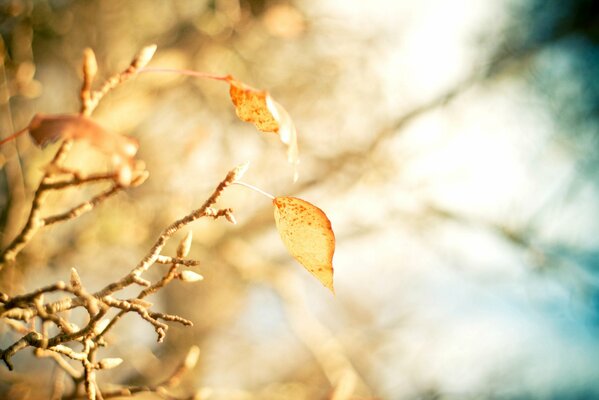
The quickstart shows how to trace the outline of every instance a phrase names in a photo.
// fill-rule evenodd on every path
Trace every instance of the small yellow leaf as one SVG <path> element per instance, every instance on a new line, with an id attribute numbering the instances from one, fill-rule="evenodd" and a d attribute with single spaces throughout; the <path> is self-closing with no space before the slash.
<path id="1" fill-rule="evenodd" d="M 332 261 L 335 248 L 335 237 L 329 220 L 322 210 L 310 203 L 296 197 L 276 197 L 273 201 L 275 222 L 283 242 L 292 256 L 322 283 L 334 293 L 333 280 L 333 268 Z"/>
<path id="2" fill-rule="evenodd" d="M 243 121 L 253 123 L 260 132 L 272 132 L 278 134 L 280 139 L 287 147 L 287 154 L 289 163 L 297 165 L 299 156 L 298 149 L 296 128 L 291 118 L 285 109 L 271 97 L 267 91 L 259 90 L 240 82 L 229 76 L 225 79 L 230 85 L 230 97 L 235 107 L 237 116 Z"/>
<path id="3" fill-rule="evenodd" d="M 263 132 L 278 132 L 279 128 L 279 124 L 268 107 L 267 100 L 270 96 L 266 91 L 255 89 L 231 78 L 227 81 L 230 85 L 230 97 L 236 109 L 236 112 L 239 118 L 244 121 L 254 123 L 257 129 Z"/>

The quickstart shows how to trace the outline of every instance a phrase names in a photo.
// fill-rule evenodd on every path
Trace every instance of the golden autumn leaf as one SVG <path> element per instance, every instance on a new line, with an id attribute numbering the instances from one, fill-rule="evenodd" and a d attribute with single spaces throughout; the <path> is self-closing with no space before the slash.
<path id="1" fill-rule="evenodd" d="M 321 209 L 306 201 L 293 197 L 275 197 L 273 201 L 275 222 L 283 242 L 292 256 L 324 285 L 334 293 L 333 280 L 333 268 L 332 261 L 335 248 L 335 237 L 329 219 Z"/>
<path id="2" fill-rule="evenodd" d="M 230 76 L 225 79 L 230 84 L 230 97 L 235 107 L 237 116 L 243 121 L 253 123 L 260 132 L 271 132 L 279 134 L 280 139 L 288 148 L 287 154 L 289 163 L 298 164 L 298 155 L 297 136 L 295 127 L 289 115 L 285 109 L 271 97 L 267 91 L 256 89 L 236 80 Z"/>
<path id="3" fill-rule="evenodd" d="M 269 108 L 267 100 L 270 96 L 267 91 L 259 90 L 249 86 L 232 78 L 228 78 L 228 82 L 230 86 L 230 96 L 239 118 L 244 121 L 253 123 L 257 129 L 263 132 L 278 132 L 279 128 L 279 124 L 271 112 Z"/>

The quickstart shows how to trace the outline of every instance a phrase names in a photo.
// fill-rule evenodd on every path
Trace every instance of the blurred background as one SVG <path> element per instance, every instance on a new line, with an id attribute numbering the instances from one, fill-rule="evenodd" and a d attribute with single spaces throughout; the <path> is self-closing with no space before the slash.
<path id="1" fill-rule="evenodd" d="M 151 298 L 157 309 L 194 320 L 192 329 L 172 324 L 164 344 L 157 345 L 152 327 L 131 314 L 107 337 L 111 345 L 101 356 L 121 356 L 126 362 L 98 379 L 107 384 L 153 384 L 165 378 L 194 343 L 201 348 L 200 362 L 178 388 L 182 396 L 199 390 L 205 399 L 582 399 L 599 397 L 599 24 L 599 3 L 592 0 L 421 1 L 273 0 L 137 0 L 0 0 L 0 131 L 2 138 L 27 125 L 34 113 L 77 113 L 82 50 L 88 46 L 96 50 L 100 80 L 124 68 L 142 47 L 155 42 L 159 48 L 150 66 L 189 69 L 234 76 L 245 83 L 268 90 L 289 112 L 297 125 L 301 160 L 297 184 L 276 135 L 262 134 L 236 118 L 225 83 L 164 74 L 143 74 L 105 97 L 93 117 L 110 130 L 136 137 L 151 177 L 143 186 L 123 192 L 84 217 L 41 231 L 12 268 L 1 271 L 1 290 L 16 294 L 69 277 L 69 268 L 76 267 L 90 292 L 126 274 L 146 252 L 165 226 L 200 205 L 228 170 L 244 161 L 252 161 L 244 180 L 274 194 L 299 196 L 325 209 L 336 233 L 335 298 L 286 253 L 274 226 L 269 200 L 240 186 L 229 189 L 218 204 L 235 209 L 238 225 L 209 220 L 193 223 L 194 242 L 190 257 L 202 260 L 203 283 L 175 283 Z M 44 167 L 57 146 L 40 150 L 25 136 L 1 147 L 0 220 L 3 247 L 20 231 Z M 0 397 L 13 399 L 46 398 L 52 387 L 53 363 L 24 351 L 15 356 L 15 372 L 0 368 Z M 108 162 L 84 145 L 77 144 L 67 163 L 84 171 L 107 167 Z M 51 200 L 57 211 L 89 198 L 91 191 L 67 191 Z M 18 339 L 1 325 L 0 348 Z M 166 249 L 173 255 L 179 235 Z"/>

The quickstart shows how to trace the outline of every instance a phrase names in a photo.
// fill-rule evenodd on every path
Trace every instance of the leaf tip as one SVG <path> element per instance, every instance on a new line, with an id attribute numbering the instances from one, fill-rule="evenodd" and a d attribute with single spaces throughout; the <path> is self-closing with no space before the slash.
<path id="1" fill-rule="evenodd" d="M 336 296 L 335 287 L 334 289 L 333 282 L 331 281 L 330 285 L 325 286 L 332 292 L 333 296 Z"/>

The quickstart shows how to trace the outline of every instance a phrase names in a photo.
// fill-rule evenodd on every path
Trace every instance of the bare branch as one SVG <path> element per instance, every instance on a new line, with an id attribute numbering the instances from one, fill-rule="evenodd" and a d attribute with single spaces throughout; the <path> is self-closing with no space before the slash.
<path id="1" fill-rule="evenodd" d="M 110 189 L 75 207 L 61 214 L 56 215 L 44 218 L 42 221 L 42 226 L 46 226 L 76 218 L 83 214 L 92 210 L 98 205 L 110 197 L 118 193 L 123 187 L 116 185 Z"/>
<path id="2" fill-rule="evenodd" d="M 161 264 L 176 264 L 186 266 L 198 266 L 202 263 L 201 262 L 197 260 L 187 259 L 178 258 L 160 255 L 156 257 L 156 263 Z"/>

